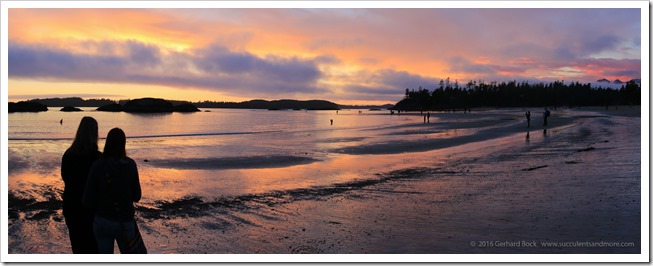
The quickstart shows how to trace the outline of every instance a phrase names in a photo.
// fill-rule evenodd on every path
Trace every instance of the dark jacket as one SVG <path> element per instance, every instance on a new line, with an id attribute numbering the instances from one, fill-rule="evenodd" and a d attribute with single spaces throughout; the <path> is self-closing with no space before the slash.
<path id="1" fill-rule="evenodd" d="M 101 153 L 98 151 L 88 154 L 80 154 L 67 150 L 62 157 L 61 171 L 61 175 L 65 185 L 64 187 L 63 200 L 63 209 L 64 215 L 73 215 L 78 214 L 86 209 L 82 203 L 82 199 L 88 176 L 91 167 L 96 160 L 100 157 Z"/>
<path id="2" fill-rule="evenodd" d="M 119 221 L 129 221 L 134 219 L 134 211 L 133 202 L 138 202 L 141 197 L 141 190 L 136 162 L 128 157 L 117 158 L 111 157 L 102 157 L 94 163 L 90 171 L 83 199 L 84 204 L 88 207 L 96 210 L 96 215 L 112 220 Z"/>

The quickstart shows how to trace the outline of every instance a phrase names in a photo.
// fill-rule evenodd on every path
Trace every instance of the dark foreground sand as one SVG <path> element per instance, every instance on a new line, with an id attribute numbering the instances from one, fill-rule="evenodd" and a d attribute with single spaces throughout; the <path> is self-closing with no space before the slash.
<path id="1" fill-rule="evenodd" d="M 193 197 L 171 202 L 161 202 L 155 210 L 144 205 L 138 208 L 138 217 L 145 240 L 151 253 L 197 254 L 252 253 L 286 254 L 291 253 L 397 254 L 538 253 L 641 253 L 641 124 L 638 110 L 605 113 L 567 111 L 563 117 L 554 117 L 546 132 L 535 118 L 529 132 L 521 124 L 503 128 L 501 132 L 488 132 L 499 138 L 487 138 L 479 135 L 479 141 L 457 146 L 425 143 L 441 149 L 437 152 L 422 152 L 418 149 L 410 156 L 424 156 L 423 167 L 378 173 L 378 179 L 355 181 L 331 186 L 242 196 L 211 201 Z M 10 222 L 10 253 L 67 253 L 58 246 L 56 250 L 34 245 L 41 241 L 67 241 L 65 227 L 61 221 L 17 222 Z M 17 238 L 26 232 L 32 232 L 28 242 Z M 566 246 L 547 248 L 546 244 Z"/>

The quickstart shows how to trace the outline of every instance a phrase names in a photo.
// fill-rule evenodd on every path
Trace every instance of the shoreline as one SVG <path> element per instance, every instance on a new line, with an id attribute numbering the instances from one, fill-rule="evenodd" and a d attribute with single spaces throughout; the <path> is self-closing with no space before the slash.
<path id="1" fill-rule="evenodd" d="M 624 140 L 604 142 L 608 136 L 617 136 L 616 132 L 602 133 L 600 121 L 589 120 L 573 127 L 545 136 L 533 136 L 529 143 L 488 146 L 480 155 L 470 156 L 469 149 L 451 153 L 445 162 L 434 165 L 383 174 L 392 178 L 355 189 L 347 189 L 338 193 L 315 196 L 282 202 L 254 201 L 253 207 L 234 211 L 225 211 L 215 216 L 193 218 L 191 222 L 146 220 L 155 228 L 159 228 L 158 223 L 180 226 L 189 223 L 197 225 L 196 229 L 201 231 L 186 239 L 166 240 L 164 245 L 169 252 L 195 254 L 207 251 L 211 254 L 234 253 L 253 253 L 276 254 L 280 253 L 339 254 L 347 253 L 364 254 L 386 253 L 398 254 L 535 253 L 539 254 L 560 253 L 586 254 L 607 253 L 640 253 L 640 223 L 639 174 L 639 164 L 628 165 L 630 171 L 621 171 L 623 177 L 612 176 L 616 168 L 624 168 L 623 155 L 640 146 L 634 145 L 617 148 Z M 556 248 L 542 247 L 544 243 L 571 242 L 569 241 L 622 242 L 634 243 L 635 247 L 617 248 Z M 537 248 L 512 246 L 485 248 L 470 245 L 482 241 L 512 242 L 517 241 L 536 241 Z M 176 249 L 178 242 L 188 241 L 200 236 L 201 247 Z M 602 151 L 613 150 L 608 163 Z M 220 240 L 211 240 L 210 234 L 217 234 Z M 534 158 L 524 161 L 526 155 Z"/>
<path id="2" fill-rule="evenodd" d="M 541 254 L 556 253 L 591 254 L 602 253 L 639 253 L 641 249 L 639 181 L 639 171 L 637 164 L 624 165 L 623 156 L 639 145 L 618 147 L 623 141 L 607 141 L 598 126 L 589 121 L 567 131 L 541 138 L 537 144 L 534 140 L 522 147 L 490 148 L 485 156 L 470 156 L 465 152 L 451 156 L 450 161 L 438 166 L 403 171 L 406 178 L 399 178 L 318 200 L 289 202 L 271 209 L 256 209 L 242 216 L 251 221 L 246 234 L 235 232 L 222 234 L 230 243 L 245 242 L 236 246 L 215 243 L 215 253 L 383 253 L 404 254 L 408 253 L 451 254 L 482 253 L 536 253 Z M 545 243 L 565 243 L 574 241 L 615 242 L 634 243 L 634 247 L 596 248 L 592 247 L 554 248 L 541 246 Z M 483 241 L 497 243 L 535 241 L 536 247 L 515 246 L 487 247 L 473 246 Z M 602 151 L 614 151 L 607 161 Z M 525 156 L 532 156 L 533 160 L 524 161 Z M 263 222 L 258 217 L 271 217 Z M 588 146 L 596 149 L 584 151 Z M 622 176 L 611 175 L 620 172 Z M 624 167 L 629 171 L 619 171 Z"/>
<path id="3" fill-rule="evenodd" d="M 395 170 L 377 171 L 375 177 L 302 188 L 211 198 L 190 195 L 138 205 L 137 215 L 147 244 L 152 253 L 211 254 L 233 253 L 529 253 L 631 253 L 635 249 L 544 249 L 507 248 L 498 250 L 470 248 L 470 241 L 514 241 L 526 238 L 523 232 L 536 232 L 527 239 L 544 241 L 558 230 L 585 238 L 576 240 L 600 240 L 597 236 L 608 228 L 620 228 L 620 233 L 606 234 L 615 238 L 623 236 L 639 241 L 638 220 L 640 201 L 636 194 L 624 195 L 625 185 L 615 186 L 615 182 L 639 180 L 641 162 L 629 165 L 625 176 L 618 180 L 608 175 L 625 166 L 619 161 L 632 156 L 634 144 L 623 143 L 634 138 L 639 146 L 638 132 L 618 132 L 628 123 L 636 123 L 631 116 L 590 115 L 574 115 L 567 120 L 553 119 L 547 134 L 534 133 L 544 129 L 535 127 L 527 140 L 524 136 L 527 128 L 518 120 L 506 120 L 506 126 L 487 129 L 500 137 L 462 143 L 433 151 L 412 153 L 425 159 L 423 163 L 401 166 Z M 9 250 L 13 253 L 68 253 L 66 229 L 56 208 L 57 200 L 56 194 L 31 202 L 10 191 Z M 583 221 L 589 226 L 577 227 L 571 222 L 572 212 L 605 221 L 599 224 Z M 611 201 L 581 202 L 580 196 L 600 197 L 603 192 L 618 198 L 621 205 L 609 205 Z M 62 243 L 43 249 L 34 247 L 29 243 Z M 37 228 L 46 224 L 49 238 L 45 240 Z M 606 164 L 602 153 L 612 151 L 608 157 L 616 163 Z M 597 176 L 603 182 L 592 184 L 589 174 Z M 377 155 L 353 155 L 353 158 L 376 158 Z M 561 197 L 552 203 L 548 197 Z M 490 221 L 486 224 L 474 223 L 483 220 Z M 551 228 L 544 223 L 554 222 Z M 406 129 L 424 125 L 410 125 Z M 512 222 L 512 215 L 520 217 Z M 495 232 L 486 236 L 481 232 Z M 597 187 L 586 191 L 584 187 Z M 614 140 L 609 136 L 621 136 Z M 15 210 L 31 210 L 26 213 Z"/>

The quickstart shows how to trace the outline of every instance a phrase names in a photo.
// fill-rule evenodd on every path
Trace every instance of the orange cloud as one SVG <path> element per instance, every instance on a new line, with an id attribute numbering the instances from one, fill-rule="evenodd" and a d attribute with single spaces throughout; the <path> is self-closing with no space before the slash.
<path id="1" fill-rule="evenodd" d="M 202 37 L 186 28 L 178 29 L 170 26 L 175 24 L 167 16 L 147 10 L 135 9 L 9 9 L 9 29 L 8 34 L 10 40 L 26 43 L 43 43 L 65 47 L 71 43 L 88 41 L 117 40 L 136 40 L 141 42 L 155 44 L 163 47 L 183 49 L 205 43 Z"/>

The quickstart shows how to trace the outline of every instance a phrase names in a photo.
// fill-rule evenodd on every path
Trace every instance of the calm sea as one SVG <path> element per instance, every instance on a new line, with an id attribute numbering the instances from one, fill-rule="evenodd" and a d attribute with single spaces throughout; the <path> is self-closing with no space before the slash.
<path id="1" fill-rule="evenodd" d="M 233 109 L 203 109 L 203 112 L 191 113 L 139 114 L 104 112 L 93 111 L 96 108 L 82 108 L 83 112 L 60 112 L 57 107 L 51 108 L 49 112 L 29 113 L 15 113 L 9 114 L 9 140 L 48 140 L 69 139 L 73 138 L 79 122 L 83 116 L 90 116 L 98 120 L 100 136 L 103 137 L 112 127 L 119 127 L 123 129 L 129 138 L 142 138 L 176 136 L 241 134 L 261 133 L 275 131 L 292 132 L 376 127 L 404 122 L 407 120 L 396 119 L 392 120 L 387 117 L 388 111 L 367 111 L 352 110 L 332 111 L 277 111 Z M 332 118 L 335 124 L 329 123 Z"/>
<path id="2" fill-rule="evenodd" d="M 392 133 L 408 124 L 421 125 L 422 118 L 417 116 L 391 116 L 388 111 L 349 110 L 333 111 L 283 111 L 224 109 L 205 109 L 197 113 L 140 114 L 97 112 L 90 108 L 83 108 L 84 112 L 61 112 L 55 107 L 46 112 L 9 114 L 9 159 L 9 190 L 22 197 L 38 198 L 43 194 L 63 189 L 60 173 L 61 156 L 70 145 L 82 116 L 92 116 L 98 121 L 100 138 L 99 147 L 103 148 L 105 135 L 113 127 L 121 127 L 128 137 L 127 144 L 127 154 L 137 162 L 145 191 L 144 200 L 174 199 L 191 195 L 211 198 L 223 195 L 237 195 L 327 185 L 335 183 L 374 177 L 374 171 L 394 164 L 383 157 L 364 157 L 333 153 L 336 149 L 378 142 L 386 142 L 403 137 Z"/>

